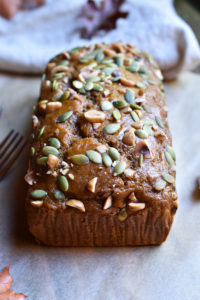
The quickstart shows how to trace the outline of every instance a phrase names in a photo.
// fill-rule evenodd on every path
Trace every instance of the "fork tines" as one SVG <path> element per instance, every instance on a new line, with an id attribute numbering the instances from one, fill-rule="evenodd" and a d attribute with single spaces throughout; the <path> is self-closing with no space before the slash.
<path id="1" fill-rule="evenodd" d="M 13 131 L 15 130 L 13 128 L 3 140 L 0 144 L 0 179 L 5 175 L 8 170 L 13 164 L 23 149 L 26 143 L 26 139 L 17 132 Z"/>

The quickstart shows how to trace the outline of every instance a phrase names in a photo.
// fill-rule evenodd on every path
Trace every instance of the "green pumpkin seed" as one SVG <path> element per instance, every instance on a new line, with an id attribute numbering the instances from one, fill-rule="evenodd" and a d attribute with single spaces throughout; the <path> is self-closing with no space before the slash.
<path id="1" fill-rule="evenodd" d="M 99 62 L 103 60 L 104 56 L 104 53 L 102 51 L 96 54 L 98 55 L 95 56 L 95 60 Z"/>
<path id="2" fill-rule="evenodd" d="M 45 128 L 45 126 L 43 126 L 40 130 L 37 136 L 37 139 L 40 139 L 44 132 Z"/>
<path id="3" fill-rule="evenodd" d="M 77 89 L 81 89 L 83 87 L 83 83 L 82 82 L 78 80 L 74 80 L 72 83 L 73 86 Z"/>
<path id="4" fill-rule="evenodd" d="M 102 156 L 103 164 L 104 162 L 105 166 L 110 167 L 112 164 L 112 160 L 110 156 L 106 153 L 103 153 Z"/>
<path id="5" fill-rule="evenodd" d="M 152 85 L 156 85 L 158 83 L 152 80 L 148 79 L 147 82 Z"/>
<path id="6" fill-rule="evenodd" d="M 52 101 L 58 101 L 62 98 L 63 92 L 59 90 L 58 89 L 54 95 L 53 94 Z"/>
<path id="7" fill-rule="evenodd" d="M 104 59 L 106 60 L 102 60 L 101 63 L 102 64 L 104 64 L 109 65 L 113 63 L 113 59 Z"/>
<path id="8" fill-rule="evenodd" d="M 165 174 L 162 174 L 162 178 L 167 182 L 173 184 L 175 182 L 175 178 L 171 175 L 167 173 L 163 173 Z"/>
<path id="9" fill-rule="evenodd" d="M 88 63 L 90 59 L 91 58 L 85 57 L 81 57 L 83 58 L 80 58 L 79 62 L 82 63 Z"/>
<path id="10" fill-rule="evenodd" d="M 101 110 L 103 111 L 107 111 L 112 109 L 113 107 L 112 103 L 108 101 L 103 101 L 101 104 Z"/>
<path id="11" fill-rule="evenodd" d="M 121 109 L 127 106 L 127 103 L 123 100 L 114 100 L 112 103 L 114 107 Z"/>
<path id="12" fill-rule="evenodd" d="M 51 146 L 45 146 L 44 148 L 43 146 L 42 152 L 46 155 L 48 156 L 50 154 L 57 156 L 59 156 L 60 153 L 59 152 L 57 149 Z"/>
<path id="13" fill-rule="evenodd" d="M 36 148 L 32 147 L 31 146 L 30 151 L 31 156 L 34 156 L 35 154 L 35 149 Z"/>
<path id="14" fill-rule="evenodd" d="M 111 158 L 115 161 L 120 159 L 120 154 L 116 148 L 112 147 L 110 147 L 108 152 Z"/>
<path id="15" fill-rule="evenodd" d="M 78 92 L 82 94 L 86 94 L 86 90 L 84 88 L 80 88 L 79 90 L 78 88 Z"/>
<path id="16" fill-rule="evenodd" d="M 107 134 L 111 135 L 114 134 L 118 132 L 120 128 L 120 124 L 118 123 L 111 123 L 107 125 L 103 128 L 103 132 L 106 134 Z"/>
<path id="17" fill-rule="evenodd" d="M 53 194 L 55 198 L 55 199 L 60 200 L 64 200 L 65 198 L 64 192 L 63 194 L 60 190 L 55 190 L 54 189 Z"/>
<path id="18" fill-rule="evenodd" d="M 111 67 L 105 67 L 107 68 L 103 68 L 102 71 L 103 73 L 108 74 L 112 74 L 114 72 L 115 68 Z"/>
<path id="19" fill-rule="evenodd" d="M 124 64 L 123 59 L 123 58 L 119 56 L 118 55 L 115 59 L 117 66 L 119 67 L 123 66 L 123 62 Z"/>
<path id="20" fill-rule="evenodd" d="M 48 100 L 42 100 L 37 103 L 39 104 L 44 104 L 48 103 Z"/>
<path id="21" fill-rule="evenodd" d="M 68 181 L 66 177 L 62 175 L 59 175 L 58 179 L 58 183 L 61 190 L 65 192 L 68 190 L 69 186 L 69 185 Z"/>
<path id="22" fill-rule="evenodd" d="M 163 129 L 164 127 L 164 125 L 161 119 L 157 116 L 155 117 L 156 123 L 157 123 L 159 127 Z"/>
<path id="23" fill-rule="evenodd" d="M 103 87 L 101 85 L 94 83 L 93 86 L 93 90 L 98 91 L 103 91 Z"/>
<path id="24" fill-rule="evenodd" d="M 174 149 L 170 146 L 169 145 L 166 147 L 167 153 L 168 151 L 175 162 L 176 160 L 176 155 Z"/>
<path id="25" fill-rule="evenodd" d="M 143 109 L 148 113 L 151 113 L 152 111 L 150 107 L 151 106 L 145 105 L 143 105 Z"/>
<path id="26" fill-rule="evenodd" d="M 163 179 L 160 179 L 156 180 L 156 181 L 154 185 L 154 189 L 157 191 L 160 191 L 164 189 L 166 185 L 166 181 L 162 180 Z"/>
<path id="27" fill-rule="evenodd" d="M 89 62 L 89 66 L 91 66 L 93 68 L 97 67 L 98 63 L 94 61 L 90 63 Z"/>
<path id="28" fill-rule="evenodd" d="M 62 146 L 61 145 L 60 141 L 56 138 L 52 137 L 54 138 L 49 138 L 48 143 L 49 145 L 57 149 L 58 149 Z"/>
<path id="29" fill-rule="evenodd" d="M 74 111 L 69 111 L 65 113 L 60 116 L 56 119 L 56 123 L 59 123 L 64 122 L 72 116 L 73 112 Z"/>
<path id="30" fill-rule="evenodd" d="M 112 77 L 111 80 L 112 82 L 116 82 L 120 80 L 119 79 L 122 77 L 120 76 L 116 76 L 118 77 Z"/>
<path id="31" fill-rule="evenodd" d="M 48 157 L 46 156 L 42 156 L 44 157 L 41 157 L 36 160 L 37 164 L 41 165 L 45 165 L 47 163 Z"/>
<path id="32" fill-rule="evenodd" d="M 146 123 L 143 127 L 143 130 L 147 132 L 148 136 L 151 135 L 152 132 L 151 127 L 152 126 L 147 125 Z"/>
<path id="33" fill-rule="evenodd" d="M 140 154 L 139 157 L 138 161 L 139 167 L 142 167 L 143 161 L 143 154 Z"/>
<path id="34" fill-rule="evenodd" d="M 74 54 L 73 53 L 77 52 L 83 48 L 81 47 L 74 47 L 76 48 L 71 48 L 73 49 L 66 51 L 70 54 Z"/>
<path id="35" fill-rule="evenodd" d="M 139 117 L 135 111 L 131 111 L 130 113 L 132 118 L 135 122 L 138 122 L 140 120 Z"/>
<path id="36" fill-rule="evenodd" d="M 137 136 L 142 139 L 144 139 L 148 138 L 148 134 L 145 130 L 141 129 L 139 129 L 135 130 L 136 137 Z"/>
<path id="37" fill-rule="evenodd" d="M 126 220 L 128 216 L 125 208 L 123 208 L 119 211 L 118 216 L 119 221 L 123 222 L 124 221 Z"/>
<path id="38" fill-rule="evenodd" d="M 92 150 L 88 150 L 87 152 L 86 150 L 86 154 L 90 160 L 91 161 L 98 164 L 102 163 L 102 158 L 100 154 L 96 151 Z"/>
<path id="39" fill-rule="evenodd" d="M 118 121 L 121 119 L 121 114 L 119 110 L 117 109 L 115 109 L 112 114 L 113 114 L 113 116 L 117 122 Z"/>
<path id="40" fill-rule="evenodd" d="M 59 84 L 57 80 L 53 80 L 52 85 L 52 90 L 55 91 L 59 88 Z"/>
<path id="41" fill-rule="evenodd" d="M 46 74 L 44 74 L 46 73 L 42 74 L 42 82 L 46 80 Z"/>
<path id="42" fill-rule="evenodd" d="M 175 163 L 171 155 L 167 150 L 165 153 L 166 162 L 167 161 L 169 165 L 174 165 Z"/>
<path id="43" fill-rule="evenodd" d="M 137 87 L 141 89 L 146 89 L 147 87 L 143 82 L 137 81 L 136 84 Z"/>
<path id="44" fill-rule="evenodd" d="M 133 63 L 129 66 L 126 67 L 126 71 L 127 70 L 131 72 L 138 72 L 140 68 L 140 67 L 139 63 L 135 62 Z"/>
<path id="45" fill-rule="evenodd" d="M 100 77 L 96 76 L 92 76 L 87 78 L 87 82 L 91 81 L 92 82 L 98 82 L 102 79 Z"/>
<path id="46" fill-rule="evenodd" d="M 70 91 L 68 90 L 64 92 L 61 98 L 61 102 L 62 101 L 68 100 L 70 95 Z"/>
<path id="47" fill-rule="evenodd" d="M 87 156 L 82 154 L 75 154 L 77 155 L 73 155 L 71 158 L 72 162 L 77 165 L 85 165 L 89 163 L 89 160 Z"/>
<path id="48" fill-rule="evenodd" d="M 121 162 L 118 162 L 114 168 L 113 173 L 114 171 L 113 175 L 115 176 L 119 175 L 123 173 L 126 167 L 126 163 L 123 161 L 119 161 Z"/>
<path id="49" fill-rule="evenodd" d="M 66 75 L 66 73 L 64 72 L 60 72 L 55 74 L 54 74 L 52 78 L 53 81 L 56 80 L 60 79 Z"/>
<path id="50" fill-rule="evenodd" d="M 130 103 L 131 108 L 139 110 L 141 110 L 141 108 L 138 104 L 132 103 Z"/>
<path id="51" fill-rule="evenodd" d="M 147 125 L 151 126 L 154 125 L 154 120 L 148 118 L 144 118 L 143 121 L 144 124 Z"/>
<path id="52" fill-rule="evenodd" d="M 127 103 L 128 102 L 129 104 L 133 103 L 132 104 L 134 103 L 135 96 L 133 91 L 129 90 L 128 89 L 124 95 L 124 97 Z"/>
<path id="53" fill-rule="evenodd" d="M 94 86 L 92 81 L 88 81 L 85 86 L 85 90 L 88 91 L 92 90 L 93 89 L 93 85 Z"/>
<path id="54" fill-rule="evenodd" d="M 58 66 L 62 65 L 60 66 L 68 66 L 69 65 L 69 61 L 67 60 L 63 60 L 58 63 L 57 64 Z"/>
<path id="55" fill-rule="evenodd" d="M 30 194 L 33 199 L 40 199 L 45 197 L 46 195 L 47 197 L 47 192 L 41 189 L 37 189 L 37 190 L 32 191 L 31 194 Z"/>

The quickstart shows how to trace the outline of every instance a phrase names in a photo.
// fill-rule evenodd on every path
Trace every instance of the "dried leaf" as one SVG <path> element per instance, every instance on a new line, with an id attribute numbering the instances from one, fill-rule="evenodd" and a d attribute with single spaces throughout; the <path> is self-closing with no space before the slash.
<path id="1" fill-rule="evenodd" d="M 93 36 L 100 30 L 109 31 L 115 28 L 116 28 L 116 21 L 120 18 L 126 18 L 128 14 L 127 12 L 121 12 L 120 9 L 125 0 L 105 0 L 100 3 L 100 5 L 97 5 L 94 0 L 88 0 L 88 2 L 83 6 L 82 11 L 79 17 L 80 17 L 81 29 L 81 37 L 84 38 L 89 39 Z"/>
<path id="2" fill-rule="evenodd" d="M 0 300 L 15 300 L 15 299 L 19 300 L 23 300 L 27 297 L 24 294 L 20 293 L 15 293 L 14 291 L 10 290 L 13 281 L 11 276 L 9 272 L 9 265 L 7 265 L 0 273 Z"/>

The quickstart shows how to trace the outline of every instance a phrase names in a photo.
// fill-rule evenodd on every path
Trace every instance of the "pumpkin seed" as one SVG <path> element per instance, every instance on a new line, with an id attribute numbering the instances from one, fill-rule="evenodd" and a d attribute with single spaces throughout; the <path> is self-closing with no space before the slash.
<path id="1" fill-rule="evenodd" d="M 35 149 L 36 148 L 32 147 L 31 146 L 30 151 L 31 156 L 34 156 L 35 154 Z"/>
<path id="2" fill-rule="evenodd" d="M 119 79 L 122 77 L 120 76 L 116 76 L 118 77 L 112 77 L 111 80 L 112 82 L 116 82 L 120 80 Z"/>
<path id="3" fill-rule="evenodd" d="M 135 111 L 131 111 L 131 114 L 130 112 L 132 119 L 136 122 L 138 122 L 140 120 L 139 117 Z"/>
<path id="4" fill-rule="evenodd" d="M 120 154 L 116 148 L 112 147 L 110 147 L 108 152 L 111 158 L 115 161 L 120 159 Z"/>
<path id="5" fill-rule="evenodd" d="M 156 181 L 154 185 L 154 189 L 157 191 L 160 191 L 164 189 L 166 185 L 166 181 L 162 180 L 163 179 L 160 179 L 156 180 Z"/>
<path id="6" fill-rule="evenodd" d="M 45 126 L 43 126 L 40 130 L 37 136 L 37 139 L 40 139 L 44 132 L 45 128 Z"/>
<path id="7" fill-rule="evenodd" d="M 114 170 L 112 171 L 114 171 L 113 175 L 115 176 L 119 175 L 123 173 L 126 167 L 126 163 L 123 161 L 119 161 L 121 162 L 118 162 L 114 168 Z"/>
<path id="8" fill-rule="evenodd" d="M 79 90 L 78 88 L 78 92 L 82 94 L 86 94 L 86 90 L 84 88 L 80 88 Z"/>
<path id="9" fill-rule="evenodd" d="M 71 48 L 73 49 L 66 51 L 70 54 L 72 54 L 82 49 L 82 47 L 74 47 L 76 48 Z"/>
<path id="10" fill-rule="evenodd" d="M 113 116 L 117 122 L 118 121 L 121 119 L 121 114 L 119 110 L 117 109 L 115 109 L 112 114 L 113 114 Z"/>
<path id="11" fill-rule="evenodd" d="M 174 165 L 175 163 L 171 155 L 167 150 L 165 153 L 166 162 L 167 161 L 169 165 Z"/>
<path id="12" fill-rule="evenodd" d="M 128 216 L 125 208 L 123 208 L 119 211 L 118 216 L 119 221 L 123 222 L 123 221 L 127 219 L 127 215 Z"/>
<path id="13" fill-rule="evenodd" d="M 88 81 L 85 86 L 85 90 L 88 91 L 92 90 L 93 89 L 93 85 L 94 86 L 92 81 Z"/>
<path id="14" fill-rule="evenodd" d="M 108 74 L 112 74 L 115 69 L 116 68 L 110 67 L 105 67 L 107 68 L 103 68 L 102 71 L 103 73 Z"/>
<path id="15" fill-rule="evenodd" d="M 95 163 L 102 163 L 102 158 L 100 154 L 96 151 L 92 150 L 88 150 L 87 152 L 86 150 L 86 154 L 90 160 L 91 161 Z"/>
<path id="16" fill-rule="evenodd" d="M 72 162 L 77 165 L 85 165 L 89 163 L 89 160 L 87 156 L 82 154 L 75 154 L 77 155 L 73 155 L 71 158 Z"/>
<path id="17" fill-rule="evenodd" d="M 105 64 L 108 65 L 113 63 L 113 59 L 104 59 L 106 60 L 102 60 L 101 63 L 101 64 Z"/>
<path id="18" fill-rule="evenodd" d="M 119 67 L 123 66 L 123 62 L 124 64 L 123 59 L 123 58 L 119 56 L 118 55 L 115 59 L 117 66 Z"/>
<path id="19" fill-rule="evenodd" d="M 42 156 L 44 157 L 41 157 L 36 160 L 37 164 L 41 165 L 45 165 L 47 163 L 48 157 L 46 156 Z"/>
<path id="20" fill-rule="evenodd" d="M 52 137 L 54 138 L 49 138 L 48 143 L 49 145 L 57 149 L 58 149 L 62 146 L 61 145 L 60 141 L 56 138 Z"/>
<path id="21" fill-rule="evenodd" d="M 100 85 L 95 83 L 93 85 L 93 90 L 98 91 L 102 91 L 103 89 L 104 88 Z"/>
<path id="22" fill-rule="evenodd" d="M 96 76 L 92 76 L 87 78 L 87 82 L 91 81 L 92 82 L 98 82 L 102 79 L 100 77 Z"/>
<path id="23" fill-rule="evenodd" d="M 89 63 L 89 67 L 90 65 L 93 69 L 94 68 L 98 65 L 96 61 L 92 61 L 94 62 Z"/>
<path id="24" fill-rule="evenodd" d="M 60 153 L 59 152 L 55 147 L 50 146 L 46 146 L 44 147 L 43 147 L 42 151 L 45 155 L 49 156 L 47 155 L 52 154 L 56 156 L 59 156 Z"/>
<path id="25" fill-rule="evenodd" d="M 143 161 L 143 154 L 140 154 L 139 157 L 138 161 L 139 167 L 142 167 Z"/>
<path id="26" fill-rule="evenodd" d="M 143 130 L 147 132 L 148 136 L 152 133 L 151 127 L 149 125 L 145 124 L 143 127 Z"/>
<path id="27" fill-rule="evenodd" d="M 69 118 L 70 118 L 73 113 L 73 111 L 69 111 L 65 113 L 60 116 L 56 119 L 56 123 L 60 123 L 65 121 Z"/>
<path id="28" fill-rule="evenodd" d="M 70 95 L 70 91 L 68 90 L 64 92 L 61 98 L 61 102 L 62 101 L 68 100 Z"/>
<path id="29" fill-rule="evenodd" d="M 166 182 L 174 184 L 173 183 L 175 182 L 175 178 L 171 175 L 167 173 L 163 173 L 165 174 L 162 174 L 162 177 Z"/>
<path id="30" fill-rule="evenodd" d="M 129 90 L 128 89 L 124 95 L 124 97 L 127 103 L 128 102 L 130 105 L 132 102 L 132 105 L 135 98 L 135 96 L 133 92 L 134 91 Z"/>
<path id="31" fill-rule="evenodd" d="M 82 82 L 78 80 L 74 80 L 72 83 L 73 86 L 77 89 L 81 89 L 83 87 L 83 83 Z"/>
<path id="32" fill-rule="evenodd" d="M 101 104 L 101 108 L 103 111 L 107 111 L 112 109 L 113 107 L 112 103 L 108 101 L 103 101 Z"/>
<path id="33" fill-rule="evenodd" d="M 79 62 L 82 63 L 88 63 L 90 59 L 91 58 L 85 57 L 81 57 L 83 58 L 80 58 Z"/>
<path id="34" fill-rule="evenodd" d="M 59 175 L 58 179 L 58 183 L 61 190 L 65 192 L 68 190 L 69 186 L 69 185 L 68 181 L 66 177 L 62 175 Z"/>
<path id="35" fill-rule="evenodd" d="M 147 79 L 147 82 L 152 85 L 156 85 L 158 83 L 152 80 L 148 79 Z"/>
<path id="36" fill-rule="evenodd" d="M 114 134 L 119 131 L 120 127 L 120 124 L 118 123 L 111 123 L 107 125 L 103 128 L 103 132 L 106 134 L 110 134 L 110 135 Z"/>
<path id="37" fill-rule="evenodd" d="M 140 67 L 139 63 L 135 62 L 133 63 L 129 66 L 126 67 L 126 71 L 127 70 L 131 72 L 138 72 L 140 68 Z"/>
<path id="38" fill-rule="evenodd" d="M 174 149 L 170 146 L 169 145 L 166 147 L 167 153 L 168 151 L 175 162 L 176 158 L 176 157 Z"/>
<path id="39" fill-rule="evenodd" d="M 59 88 L 59 84 L 57 80 L 53 80 L 52 85 L 52 90 L 55 91 Z"/>
<path id="40" fill-rule="evenodd" d="M 103 153 L 102 156 L 103 164 L 104 162 L 105 166 L 110 167 L 112 164 L 112 160 L 110 156 L 106 153 Z"/>
<path id="41" fill-rule="evenodd" d="M 127 107 L 127 103 L 123 100 L 115 100 L 111 103 L 113 103 L 113 106 L 120 109 L 125 107 L 126 105 Z"/>
<path id="42" fill-rule="evenodd" d="M 137 87 L 141 89 L 146 89 L 147 87 L 143 82 L 137 81 L 136 84 Z"/>
<path id="43" fill-rule="evenodd" d="M 154 125 L 154 121 L 153 120 L 148 118 L 144 118 L 143 121 L 144 124 L 147 125 L 151 126 Z"/>
<path id="44" fill-rule="evenodd" d="M 103 60 L 104 56 L 104 53 L 102 51 L 96 54 L 98 55 L 95 56 L 95 60 L 99 61 L 99 62 Z"/>
<path id="45" fill-rule="evenodd" d="M 142 139 L 144 139 L 148 138 L 148 134 L 145 130 L 141 129 L 139 129 L 135 130 L 136 137 L 137 136 Z"/>
<path id="46" fill-rule="evenodd" d="M 40 104 L 44 104 L 48 103 L 48 100 L 42 100 L 38 102 L 39 106 Z"/>
<path id="47" fill-rule="evenodd" d="M 148 113 L 151 113 L 152 111 L 150 107 L 151 106 L 145 105 L 143 105 L 143 109 Z"/>
<path id="48" fill-rule="evenodd" d="M 132 103 L 130 103 L 131 108 L 139 110 L 141 110 L 141 108 L 138 104 Z"/>
<path id="49" fill-rule="evenodd" d="M 60 200 L 64 200 L 65 198 L 64 192 L 63 194 L 60 190 L 55 190 L 54 189 L 53 194 L 55 198 L 55 199 Z"/>
<path id="50" fill-rule="evenodd" d="M 69 61 L 67 60 L 64 60 L 60 61 L 58 64 L 57 62 L 57 66 L 61 65 L 62 66 L 68 66 L 69 65 Z"/>
<path id="51" fill-rule="evenodd" d="M 40 199 L 46 196 L 47 194 L 47 192 L 41 189 L 39 189 L 32 191 L 31 194 L 30 194 L 33 199 Z"/>
<path id="52" fill-rule="evenodd" d="M 155 117 L 156 123 L 157 123 L 159 127 L 163 129 L 164 127 L 164 125 L 161 119 L 157 116 Z"/>
<path id="53" fill-rule="evenodd" d="M 60 73 L 55 73 L 52 78 L 53 81 L 56 80 L 60 79 L 66 75 L 66 73 L 64 72 L 58 72 Z"/>
<path id="54" fill-rule="evenodd" d="M 52 101 L 56 101 L 60 100 L 63 94 L 64 93 L 60 90 L 57 90 L 55 94 L 53 95 L 52 100 Z"/>

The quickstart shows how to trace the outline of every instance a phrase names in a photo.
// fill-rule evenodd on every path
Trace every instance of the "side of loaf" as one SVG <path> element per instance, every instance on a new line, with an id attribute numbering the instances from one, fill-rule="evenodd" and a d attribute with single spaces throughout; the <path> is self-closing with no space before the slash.
<path id="1" fill-rule="evenodd" d="M 160 244 L 165 241 L 170 230 L 177 207 L 177 196 L 175 186 L 175 155 L 172 145 L 171 136 L 167 121 L 167 108 L 165 103 L 162 79 L 162 75 L 157 64 L 151 56 L 129 44 L 114 43 L 109 45 L 99 44 L 87 47 L 79 47 L 62 53 L 53 58 L 48 64 L 42 80 L 40 97 L 34 110 L 31 152 L 28 171 L 24 179 L 29 184 L 26 201 L 27 214 L 29 229 L 38 242 L 48 245 L 61 246 L 115 246 Z"/>

